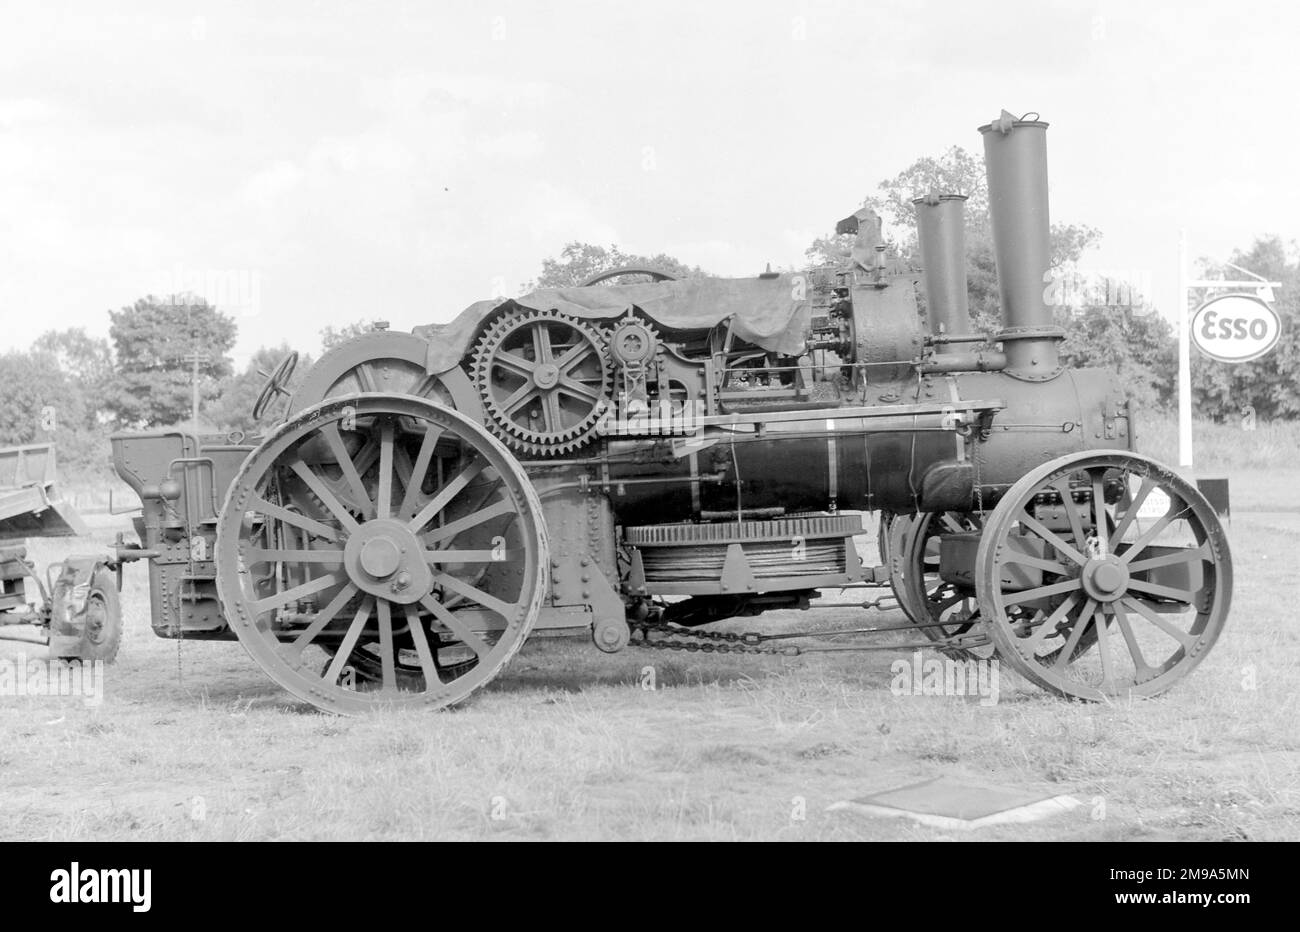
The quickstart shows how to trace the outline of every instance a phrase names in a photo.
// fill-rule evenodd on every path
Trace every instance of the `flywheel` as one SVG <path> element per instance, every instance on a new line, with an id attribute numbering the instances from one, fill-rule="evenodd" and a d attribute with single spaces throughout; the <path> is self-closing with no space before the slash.
<path id="1" fill-rule="evenodd" d="M 554 455 L 569 452 L 587 443 L 609 405 L 613 377 L 605 340 L 599 330 L 576 318 L 553 311 L 530 311 L 499 317 L 480 338 L 474 353 L 474 377 L 488 416 L 487 425 L 511 447 L 529 455 Z"/>

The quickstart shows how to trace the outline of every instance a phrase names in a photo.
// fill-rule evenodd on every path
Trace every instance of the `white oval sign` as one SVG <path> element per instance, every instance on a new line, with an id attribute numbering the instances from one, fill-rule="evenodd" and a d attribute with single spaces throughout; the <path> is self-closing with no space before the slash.
<path id="1" fill-rule="evenodd" d="M 1198 308 L 1192 317 L 1190 336 L 1202 354 L 1214 360 L 1230 363 L 1245 362 L 1259 358 L 1272 349 L 1279 339 L 1281 326 L 1279 317 L 1269 305 L 1254 295 L 1244 294 L 1228 294 L 1211 299 Z"/>

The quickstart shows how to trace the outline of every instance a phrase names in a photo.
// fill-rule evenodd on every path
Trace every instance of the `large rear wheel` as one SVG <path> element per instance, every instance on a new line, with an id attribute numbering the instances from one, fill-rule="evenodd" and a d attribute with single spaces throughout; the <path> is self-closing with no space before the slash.
<path id="1" fill-rule="evenodd" d="M 457 412 L 419 397 L 365 394 L 333 398 L 301 412 L 272 433 L 246 461 L 231 487 L 217 527 L 218 590 L 225 616 L 250 654 L 279 685 L 323 710 L 354 714 L 385 706 L 443 707 L 461 700 L 495 676 L 524 642 L 542 604 L 548 555 L 540 504 L 529 480 L 514 457 L 480 425 Z"/>

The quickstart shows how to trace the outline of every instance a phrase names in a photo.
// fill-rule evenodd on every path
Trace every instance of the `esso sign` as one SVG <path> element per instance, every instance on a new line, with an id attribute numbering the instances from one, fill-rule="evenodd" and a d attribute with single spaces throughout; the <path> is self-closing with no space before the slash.
<path id="1" fill-rule="evenodd" d="M 1261 357 L 1274 347 L 1280 336 L 1280 319 L 1269 305 L 1255 296 L 1246 294 L 1230 294 L 1214 298 L 1206 302 L 1193 314 L 1191 324 L 1191 337 L 1202 354 L 1214 360 L 1230 363 L 1246 362 Z"/>

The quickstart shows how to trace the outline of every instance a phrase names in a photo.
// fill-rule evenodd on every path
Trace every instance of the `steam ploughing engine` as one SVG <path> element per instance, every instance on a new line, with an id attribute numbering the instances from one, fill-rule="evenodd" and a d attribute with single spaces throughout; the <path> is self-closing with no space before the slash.
<path id="1" fill-rule="evenodd" d="M 121 545 L 121 555 L 149 558 L 154 630 L 163 637 L 238 639 L 276 682 L 321 709 L 353 713 L 384 705 L 441 707 L 462 699 L 496 675 L 531 634 L 589 633 L 604 651 L 635 645 L 762 653 L 863 649 L 860 640 L 717 632 L 711 623 L 775 609 L 807 609 L 820 590 L 891 585 L 908 620 L 852 633 L 910 629 L 921 643 L 959 659 L 995 656 L 1047 691 L 1080 699 L 1158 695 L 1196 666 L 1219 635 L 1229 608 L 1232 572 L 1225 533 L 1206 499 L 1170 469 L 1134 451 L 1132 415 L 1113 373 L 1063 367 L 1045 285 L 1049 262 L 1045 122 L 1006 114 L 982 128 L 1004 326 L 992 335 L 970 333 L 964 258 L 963 196 L 942 194 L 916 200 L 923 273 L 887 256 L 872 214 L 861 211 L 840 224 L 858 240 L 848 267 L 734 279 L 673 280 L 655 270 L 621 270 L 581 286 L 474 304 L 452 322 L 401 333 L 378 328 L 326 353 L 288 394 L 292 355 L 268 378 L 256 414 L 281 405 L 284 419 L 257 442 L 173 432 L 115 436 L 115 469 L 140 494 L 139 545 Z M 867 512 L 880 512 L 882 565 L 866 566 L 855 544 Z"/>

